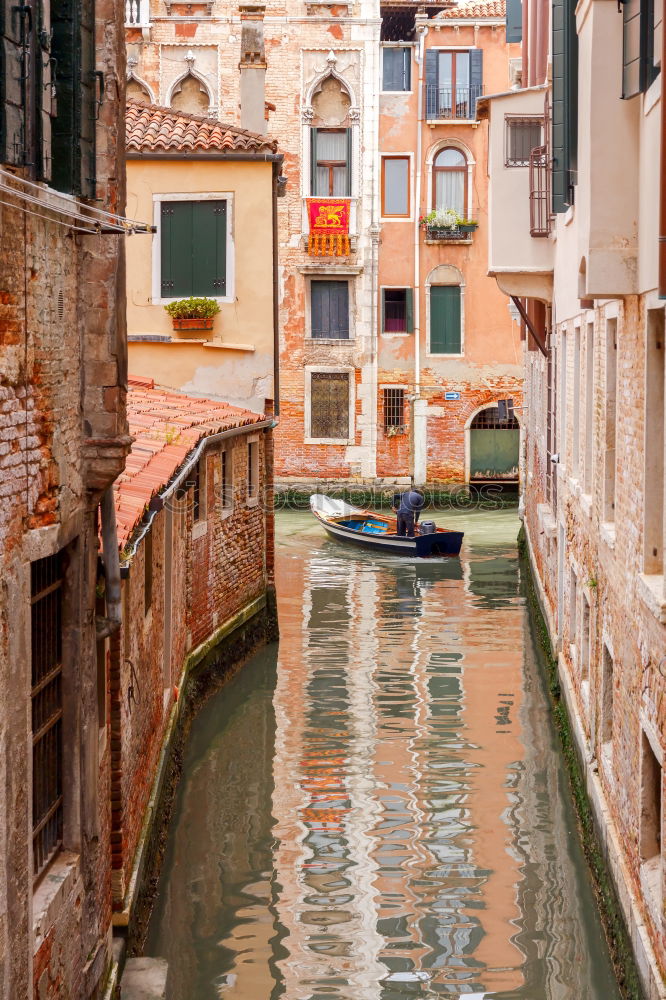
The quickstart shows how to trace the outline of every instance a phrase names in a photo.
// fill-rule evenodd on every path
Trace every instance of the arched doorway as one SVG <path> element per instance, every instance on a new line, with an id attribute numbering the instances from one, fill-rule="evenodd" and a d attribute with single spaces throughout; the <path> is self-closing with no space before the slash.
<path id="1" fill-rule="evenodd" d="M 469 426 L 469 468 L 471 481 L 497 481 L 514 482 L 518 480 L 520 437 L 519 423 L 513 413 L 506 421 L 500 421 L 498 406 L 488 406 L 476 413 Z"/>

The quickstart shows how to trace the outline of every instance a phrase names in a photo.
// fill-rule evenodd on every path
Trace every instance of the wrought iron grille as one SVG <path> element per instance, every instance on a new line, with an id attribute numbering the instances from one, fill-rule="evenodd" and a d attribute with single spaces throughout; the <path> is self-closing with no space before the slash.
<path id="1" fill-rule="evenodd" d="M 385 432 L 400 433 L 404 433 L 405 429 L 405 418 L 404 414 L 405 392 L 403 388 L 385 388 L 383 391 L 383 402 L 384 428 Z"/>
<path id="2" fill-rule="evenodd" d="M 349 374 L 340 372 L 312 372 L 311 377 L 311 438 L 345 440 L 349 438 Z"/>
<path id="3" fill-rule="evenodd" d="M 531 151 L 543 144 L 542 135 L 543 119 L 539 117 L 506 117 L 505 122 L 506 127 L 505 138 L 505 166 L 528 166 L 530 162 Z"/>
<path id="4" fill-rule="evenodd" d="M 551 215 L 551 174 L 552 168 L 550 150 L 550 120 L 548 99 L 546 98 L 544 109 L 544 116 L 543 129 L 544 140 L 543 144 L 534 148 L 530 153 L 529 162 L 530 236 L 535 237 L 548 237 L 550 233 Z"/>
<path id="5" fill-rule="evenodd" d="M 474 418 L 471 425 L 471 429 L 518 429 L 519 425 L 515 415 L 511 414 L 509 418 L 503 421 L 500 419 L 499 408 L 495 407 L 488 407 L 480 411 Z"/>
<path id="6" fill-rule="evenodd" d="M 63 586 L 63 561 L 62 552 L 31 563 L 31 693 L 33 764 L 32 796 L 33 874 L 38 877 L 62 844 L 63 822 L 62 672 Z"/>
<path id="7" fill-rule="evenodd" d="M 474 120 L 476 116 L 476 102 L 483 94 L 483 85 L 474 85 L 444 88 L 426 84 L 425 89 L 426 120 Z"/>

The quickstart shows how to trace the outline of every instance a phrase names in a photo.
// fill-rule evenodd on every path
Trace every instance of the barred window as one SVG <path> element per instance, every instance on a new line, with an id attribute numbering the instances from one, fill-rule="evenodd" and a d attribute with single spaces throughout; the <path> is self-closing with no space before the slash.
<path id="1" fill-rule="evenodd" d="M 538 118 L 516 118 L 506 117 L 506 131 L 505 166 L 529 166 L 531 151 L 542 144 L 542 120 Z"/>
<path id="2" fill-rule="evenodd" d="M 399 433 L 404 432 L 405 428 L 404 403 L 405 401 L 405 390 L 401 388 L 385 388 L 383 391 L 383 404 L 384 426 L 385 432 Z"/>
<path id="3" fill-rule="evenodd" d="M 62 660 L 63 606 L 63 571 L 64 563 L 62 552 L 31 563 L 31 695 L 33 762 L 32 800 L 33 872 L 34 877 L 39 876 L 62 845 L 63 827 Z"/>
<path id="4" fill-rule="evenodd" d="M 345 372 L 311 372 L 310 437 L 319 439 L 344 440 L 349 439 L 349 401 L 350 385 L 349 374 Z"/>
<path id="5" fill-rule="evenodd" d="M 498 406 L 491 406 L 484 409 L 477 413 L 472 422 L 471 428 L 476 429 L 507 429 L 512 430 L 519 429 L 519 425 L 517 419 L 512 412 L 505 421 L 501 419 Z"/>

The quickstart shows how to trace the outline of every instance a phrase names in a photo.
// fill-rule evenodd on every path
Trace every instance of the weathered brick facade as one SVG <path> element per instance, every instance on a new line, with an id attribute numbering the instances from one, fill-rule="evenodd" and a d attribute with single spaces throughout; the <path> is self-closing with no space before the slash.
<path id="1" fill-rule="evenodd" d="M 286 195 L 279 203 L 280 315 L 280 424 L 276 434 L 276 475 L 281 480 L 349 479 L 370 481 L 415 475 L 420 479 L 465 481 L 469 477 L 470 451 L 466 425 L 476 411 L 510 395 L 520 403 L 521 378 L 517 326 L 508 313 L 507 300 L 486 275 L 486 126 L 475 121 L 428 125 L 417 117 L 419 39 L 413 26 L 405 41 L 411 52 L 413 84 L 409 94 L 381 94 L 383 11 L 374 3 L 311 4 L 270 0 L 265 7 L 266 97 L 270 105 L 268 129 L 278 139 L 288 183 Z M 141 2 L 138 27 L 127 27 L 131 93 L 180 108 L 182 79 L 195 80 L 206 109 L 228 122 L 239 121 L 238 42 L 242 15 L 218 3 L 184 8 Z M 350 254 L 337 258 L 309 254 L 306 197 L 312 195 L 311 156 L 314 128 L 334 126 L 349 130 Z M 451 139 L 466 146 L 472 164 L 470 211 L 481 224 L 477 235 L 457 246 L 428 245 L 417 227 L 418 214 L 429 210 L 433 150 Z M 485 90 L 508 85 L 510 47 L 505 42 L 503 6 L 491 4 L 461 13 L 461 22 L 421 16 L 428 46 L 483 48 L 486 60 Z M 457 267 L 466 285 L 465 347 L 459 359 L 428 358 L 428 279 L 441 264 Z M 312 438 L 312 375 L 324 372 L 349 374 L 350 418 L 341 438 Z M 322 280 L 349 282 L 349 338 L 325 338 L 312 332 L 311 283 Z M 410 221 L 382 219 L 381 154 L 396 151 L 412 156 Z M 381 292 L 384 285 L 413 287 L 421 314 L 421 327 L 400 343 L 382 334 Z M 399 386 L 405 390 L 405 431 L 394 436 L 385 434 L 381 387 Z M 423 174 L 419 204 L 415 206 L 416 156 Z M 458 403 L 439 403 L 445 390 L 462 394 Z M 414 239 L 421 245 L 418 266 L 414 260 Z M 423 142 L 418 154 L 416 136 L 421 131 Z"/>
<path id="2" fill-rule="evenodd" d="M 98 698 L 106 680 L 96 672 L 95 590 L 98 576 L 98 504 L 122 467 L 129 444 L 125 413 L 124 234 L 100 232 L 74 213 L 86 216 L 88 205 L 113 213 L 124 212 L 121 95 L 125 84 L 123 24 L 117 5 L 99 0 L 96 13 L 96 63 L 103 100 L 96 125 L 96 201 L 62 197 L 47 186 L 33 187 L 35 157 L 15 147 L 11 170 L 2 163 L 0 221 L 0 550 L 2 565 L 0 596 L 0 739 L 2 750 L 0 808 L 3 817 L 0 856 L 0 995 L 17 1000 L 57 997 L 98 997 L 110 960 L 109 752 L 105 718 L 99 718 Z M 61 742 L 59 786 L 63 805 L 56 806 L 48 849 L 55 855 L 45 869 L 33 861 L 34 786 L 42 772 L 33 767 L 33 740 L 60 712 Z M 60 553 L 65 557 L 61 593 L 62 620 L 53 617 L 31 630 L 31 564 Z M 39 673 L 38 655 L 56 671 L 39 682 L 54 697 L 44 716 L 32 718 L 31 690 Z M 34 107 L 31 99 L 23 103 L 26 143 Z M 25 43 L 25 66 L 32 57 L 32 40 Z M 3 57 L 2 73 L 14 71 Z"/>

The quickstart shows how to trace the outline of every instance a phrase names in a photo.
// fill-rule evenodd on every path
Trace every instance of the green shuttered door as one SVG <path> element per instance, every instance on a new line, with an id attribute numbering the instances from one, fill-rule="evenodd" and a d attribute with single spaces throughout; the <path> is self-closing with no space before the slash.
<path id="1" fill-rule="evenodd" d="M 163 202 L 161 208 L 161 292 L 164 297 L 179 297 L 198 296 L 221 297 L 226 295 L 226 253 L 227 205 L 225 201 L 203 201 Z"/>
<path id="2" fill-rule="evenodd" d="M 461 290 L 459 286 L 437 286 L 433 285 L 430 290 L 430 354 L 461 354 Z"/>

